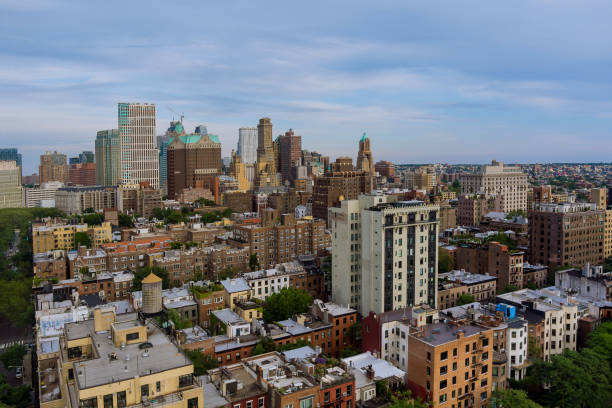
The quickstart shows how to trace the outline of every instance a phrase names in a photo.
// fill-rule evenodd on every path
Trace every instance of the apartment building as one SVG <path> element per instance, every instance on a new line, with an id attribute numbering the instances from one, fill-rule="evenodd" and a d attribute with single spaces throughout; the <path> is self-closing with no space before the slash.
<path id="1" fill-rule="evenodd" d="M 329 246 L 329 238 L 325 230 L 325 221 L 306 217 L 296 220 L 293 214 L 282 214 L 281 223 L 277 224 L 264 226 L 260 224 L 246 224 L 234 226 L 232 230 L 233 236 L 227 241 L 229 245 L 248 248 L 251 254 L 255 254 L 261 267 L 266 268 L 273 267 L 277 264 L 292 261 L 301 255 L 318 254 Z"/>
<path id="2" fill-rule="evenodd" d="M 75 244 L 74 237 L 77 232 L 87 233 L 91 240 L 92 246 L 98 246 L 111 241 L 112 230 L 110 223 L 106 222 L 96 226 L 89 226 L 86 224 L 75 224 L 71 225 L 65 224 L 59 224 L 51 221 L 43 225 L 32 226 L 32 234 L 33 254 L 50 251 L 58 249 L 65 250 L 75 249 Z"/>
<path id="3" fill-rule="evenodd" d="M 47 151 L 42 155 L 40 156 L 39 177 L 41 184 L 50 181 L 58 181 L 64 183 L 69 182 L 68 174 L 67 159 L 65 154 Z"/>
<path id="4" fill-rule="evenodd" d="M 278 293 L 283 289 L 291 287 L 308 291 L 314 298 L 319 298 L 322 293 L 322 285 L 323 279 L 322 272 L 318 269 L 306 271 L 303 265 L 296 261 L 278 264 L 275 268 L 243 273 L 242 277 L 247 281 L 251 288 L 251 297 L 264 301 L 269 296 L 273 294 Z"/>
<path id="5" fill-rule="evenodd" d="M 527 211 L 527 175 L 521 171 L 520 166 L 507 166 L 502 162 L 498 162 L 493 160 L 491 164 L 483 166 L 479 172 L 474 174 L 466 173 L 462 174 L 460 179 L 462 194 L 467 194 L 484 193 L 487 197 L 494 196 L 500 200 L 500 211 L 507 212 L 518 210 Z"/>
<path id="6" fill-rule="evenodd" d="M 476 274 L 468 272 L 464 270 L 454 270 L 447 273 L 440 274 L 438 279 L 465 286 L 465 293 L 471 294 L 477 302 L 488 302 L 494 300 L 497 286 L 497 277 L 486 274 Z"/>
<path id="7" fill-rule="evenodd" d="M 65 251 L 61 250 L 53 250 L 46 252 L 33 254 L 33 272 L 35 277 L 42 281 L 54 281 L 63 280 L 68 278 L 68 269 Z"/>
<path id="8" fill-rule="evenodd" d="M 561 270 L 555 272 L 555 287 L 564 291 L 574 293 L 581 296 L 585 296 L 604 301 L 612 301 L 612 273 L 603 273 L 603 266 L 592 266 L 588 264 L 581 269 L 572 268 Z"/>
<path id="9" fill-rule="evenodd" d="M 213 311 L 225 307 L 225 288 L 221 285 L 212 283 L 206 284 L 201 281 L 197 282 L 194 282 L 191 288 L 195 300 L 198 306 L 199 325 L 204 328 L 208 328 L 210 324 L 210 316 Z"/>
<path id="10" fill-rule="evenodd" d="M 417 329 L 408 336 L 408 364 L 411 369 L 407 372 L 407 382 L 414 395 L 419 396 L 433 403 L 438 407 L 475 407 L 484 408 L 489 406 L 492 389 L 493 330 L 472 324 L 432 323 Z"/>
<path id="11" fill-rule="evenodd" d="M 534 353 L 548 362 L 552 355 L 561 354 L 565 349 L 576 350 L 578 325 L 578 306 L 567 302 L 566 298 L 555 296 L 539 290 L 524 289 L 512 292 L 497 296 L 497 302 L 512 305 L 520 308 L 529 324 L 528 341 L 533 345 L 529 347 L 528 354 Z"/>
<path id="12" fill-rule="evenodd" d="M 15 161 L 0 161 L 0 208 L 14 208 L 23 207 L 22 192 L 22 174 L 21 167 L 17 165 Z"/>
<path id="13" fill-rule="evenodd" d="M 149 266 L 147 255 L 157 253 L 161 253 L 165 250 L 169 250 L 172 241 L 167 237 L 158 237 L 152 238 L 135 239 L 131 241 L 123 242 L 115 242 L 101 245 L 101 249 L 107 253 L 107 271 L 114 272 L 127 270 L 136 271 L 139 267 Z"/>
<path id="14" fill-rule="evenodd" d="M 493 241 L 486 244 L 463 244 L 457 246 L 455 264 L 456 268 L 465 270 L 475 274 L 487 274 L 497 278 L 497 288 L 502 289 L 508 285 L 512 285 L 522 289 L 523 285 L 523 274 L 524 252 L 510 249 L 505 245 Z"/>
<path id="15" fill-rule="evenodd" d="M 92 209 L 97 212 L 101 212 L 106 208 L 113 208 L 117 206 L 117 191 L 115 187 L 93 186 L 87 187 L 73 187 L 59 188 L 55 193 L 55 207 L 68 214 L 82 214 L 87 209 Z"/>
<path id="16" fill-rule="evenodd" d="M 492 200 L 481 194 L 475 194 L 471 195 L 461 195 L 458 200 L 458 205 L 456 209 L 456 221 L 458 226 L 468 226 L 479 227 L 482 219 L 493 207 Z"/>
<path id="17" fill-rule="evenodd" d="M 114 308 L 94 309 L 94 319 L 65 324 L 61 340 L 55 343 L 54 353 L 45 353 L 39 357 L 41 408 L 67 407 L 71 408 L 112 406 L 123 407 L 153 404 L 163 399 L 168 406 L 190 408 L 203 408 L 203 396 L 202 387 L 193 375 L 193 365 L 188 359 L 157 325 L 140 319 L 136 313 L 116 314 Z"/>
<path id="18" fill-rule="evenodd" d="M 162 190 L 150 187 L 150 185 L 146 183 L 135 184 L 127 185 L 129 184 L 120 185 L 117 190 L 117 208 L 122 212 L 126 213 L 137 214 L 146 218 L 150 218 L 153 214 L 153 208 L 162 208 Z M 152 171 L 147 171 L 146 175 Z"/>
<path id="19" fill-rule="evenodd" d="M 533 265 L 526 262 L 524 262 L 523 267 L 523 286 L 521 287 L 526 287 L 530 284 L 540 288 L 544 287 L 547 283 L 548 279 L 548 267 L 538 264 Z"/>
<path id="20" fill-rule="evenodd" d="M 363 210 L 360 217 L 361 227 L 361 288 L 362 292 L 361 307 L 361 315 L 367 315 L 371 311 L 378 313 L 410 306 L 425 304 L 436 307 L 438 286 L 437 277 L 438 265 L 437 261 L 439 208 L 437 205 L 428 205 L 420 201 L 404 201 L 391 203 L 381 203 Z"/>
<path id="21" fill-rule="evenodd" d="M 530 236 L 530 262 L 543 264 L 553 269 L 562 266 L 569 266 L 581 268 L 588 263 L 597 265 L 602 263 L 604 258 L 605 215 L 607 211 L 598 209 L 596 205 L 591 203 L 542 203 L 534 205 L 534 209 L 530 214 L 529 226 Z"/>

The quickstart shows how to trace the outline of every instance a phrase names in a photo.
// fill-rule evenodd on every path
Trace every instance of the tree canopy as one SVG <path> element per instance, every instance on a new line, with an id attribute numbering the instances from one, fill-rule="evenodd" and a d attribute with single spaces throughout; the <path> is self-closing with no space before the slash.
<path id="1" fill-rule="evenodd" d="M 438 250 L 438 269 L 439 273 L 443 273 L 448 272 L 454 269 L 454 264 L 453 260 L 447 252 L 443 250 L 439 249 Z"/>
<path id="2" fill-rule="evenodd" d="M 76 232 L 74 238 L 75 244 L 75 248 L 79 248 L 81 246 L 85 246 L 88 248 L 92 247 L 91 246 L 91 240 L 88 234 L 84 232 Z"/>
<path id="3" fill-rule="evenodd" d="M 118 216 L 118 222 L 120 227 L 123 227 L 130 228 L 134 227 L 133 217 L 129 214 L 119 213 Z"/>
<path id="4" fill-rule="evenodd" d="M 258 258 L 256 254 L 251 254 L 249 258 L 249 267 L 251 271 L 255 271 L 260 269 L 260 264 L 258 260 Z"/>
<path id="5" fill-rule="evenodd" d="M 459 306 L 475 302 L 476 299 L 475 298 L 472 294 L 468 293 L 464 293 L 460 295 L 457 301 L 457 305 Z"/>
<path id="6" fill-rule="evenodd" d="M 288 287 L 290 288 L 284 288 L 279 292 L 271 295 L 266 298 L 263 316 L 267 322 L 284 320 L 296 314 L 300 314 L 306 312 L 312 304 L 314 298 L 304 290 Z"/>

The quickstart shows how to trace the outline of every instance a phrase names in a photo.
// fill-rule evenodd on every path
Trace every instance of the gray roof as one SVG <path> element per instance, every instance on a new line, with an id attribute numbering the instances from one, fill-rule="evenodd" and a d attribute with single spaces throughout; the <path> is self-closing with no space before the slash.
<path id="1" fill-rule="evenodd" d="M 220 282 L 224 287 L 227 292 L 231 294 L 231 293 L 235 293 L 245 291 L 250 291 L 251 288 L 245 279 L 241 278 L 234 279 L 227 279 Z"/>

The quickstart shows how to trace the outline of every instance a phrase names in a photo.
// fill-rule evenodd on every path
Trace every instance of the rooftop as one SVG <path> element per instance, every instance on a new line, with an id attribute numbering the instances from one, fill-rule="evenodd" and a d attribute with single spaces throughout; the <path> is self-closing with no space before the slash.
<path id="1" fill-rule="evenodd" d="M 220 282 L 228 293 L 234 293 L 246 291 L 250 291 L 252 289 L 244 278 L 240 278 L 233 279 L 229 278 Z"/>
<path id="2" fill-rule="evenodd" d="M 437 346 L 457 340 L 458 333 L 462 330 L 464 337 L 468 337 L 476 335 L 488 329 L 471 324 L 461 324 L 457 325 L 444 323 L 431 323 L 433 324 L 428 324 L 422 327 L 422 337 L 417 334 L 411 334 L 411 336 L 432 346 Z"/>
<path id="3" fill-rule="evenodd" d="M 396 367 L 388 361 L 376 358 L 370 352 L 366 352 L 354 356 L 341 359 L 349 368 L 353 368 L 360 371 L 365 374 L 369 366 L 374 370 L 375 380 L 382 380 L 393 377 L 404 378 L 405 372 Z"/>

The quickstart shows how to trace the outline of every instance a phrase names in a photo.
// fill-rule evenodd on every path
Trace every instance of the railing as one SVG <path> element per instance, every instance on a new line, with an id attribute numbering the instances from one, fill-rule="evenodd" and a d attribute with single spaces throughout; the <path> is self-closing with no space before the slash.
<path id="1" fill-rule="evenodd" d="M 181 392 L 177 392 L 175 393 L 169 394 L 152 398 L 146 401 L 134 405 L 130 405 L 129 408 L 151 408 L 162 407 L 170 405 L 184 400 L 183 393 Z"/>

